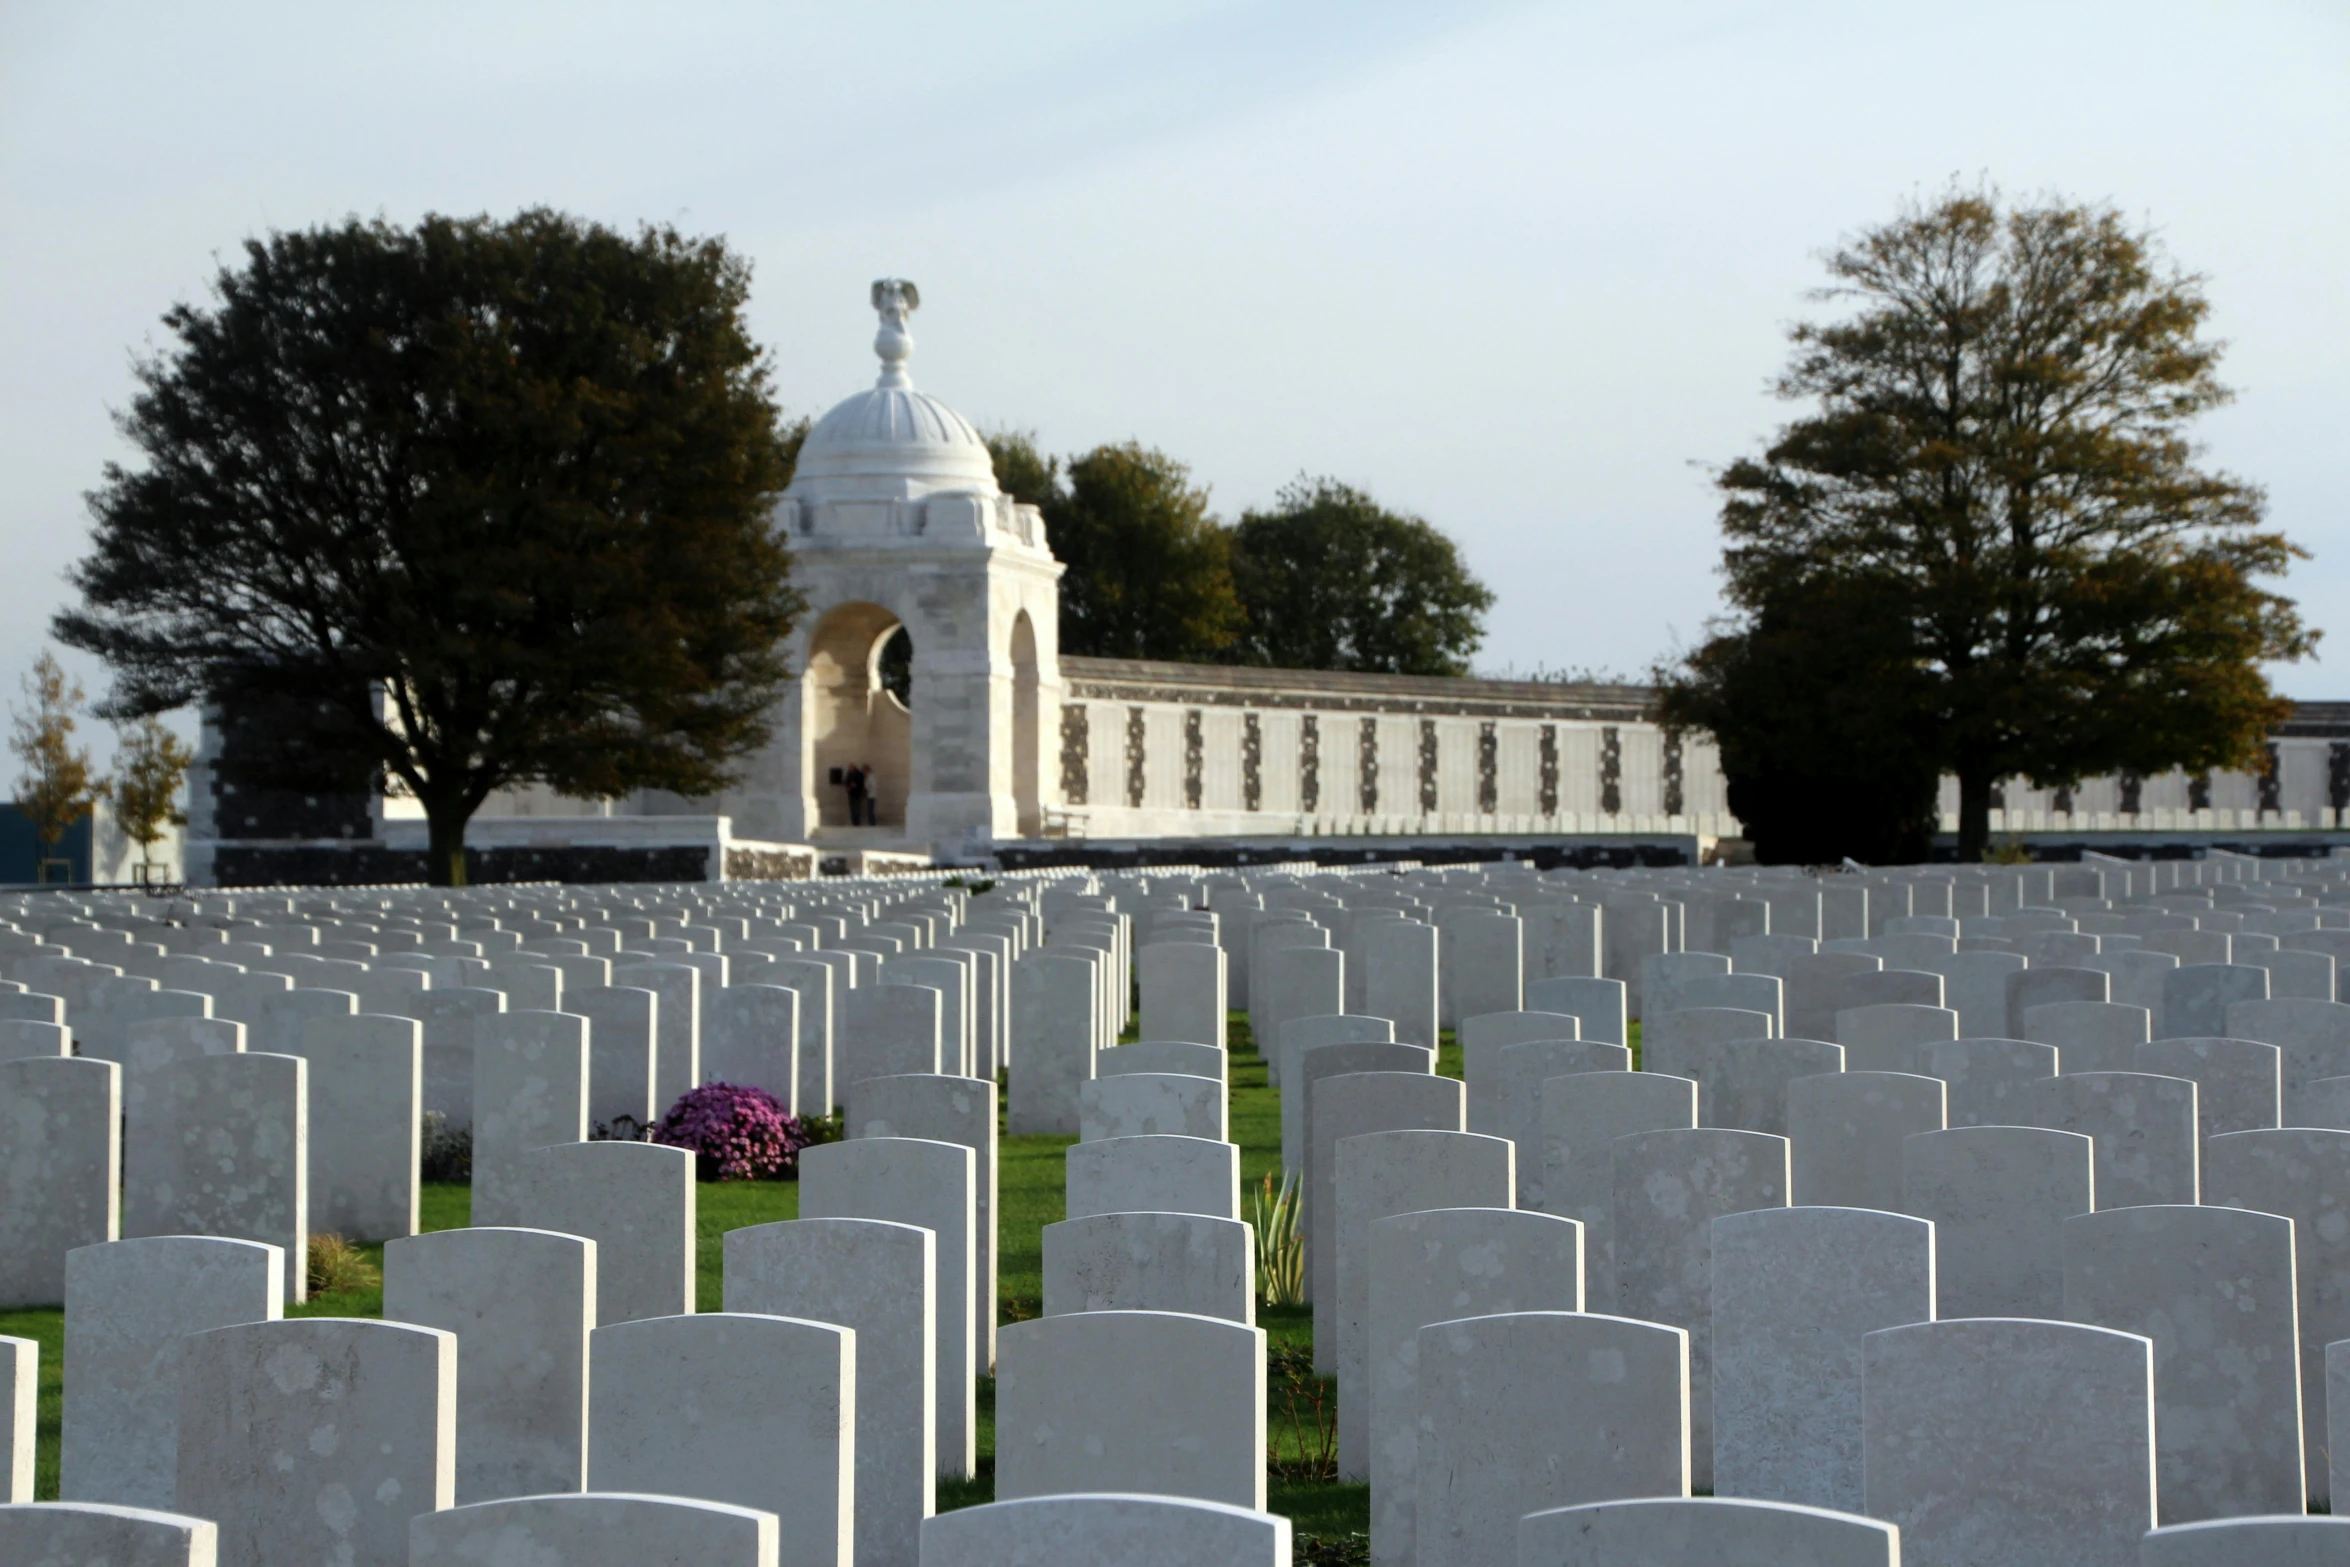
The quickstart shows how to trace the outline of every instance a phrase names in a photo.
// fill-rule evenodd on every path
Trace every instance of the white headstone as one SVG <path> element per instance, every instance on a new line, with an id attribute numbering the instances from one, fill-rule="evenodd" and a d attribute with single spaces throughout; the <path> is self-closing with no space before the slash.
<path id="1" fill-rule="evenodd" d="M 582 1489 L 585 1483 L 588 1337 L 595 1327 L 596 1249 L 592 1240 L 540 1230 L 475 1226 L 394 1239 L 384 1247 L 384 1318 L 449 1331 L 458 1342 L 456 1495 L 460 1503 Z"/>
<path id="2" fill-rule="evenodd" d="M 2070 1567 L 2136 1567 L 2139 1540 L 2154 1524 L 2152 1345 L 2136 1335 L 2056 1322 L 1997 1319 L 1924 1322 L 1870 1333 L 1863 1341 L 1863 1439 L 1867 1513 L 1900 1528 L 1905 1557 L 1917 1562 L 2066 1563 Z"/>
<path id="3" fill-rule="evenodd" d="M 725 1236 L 725 1307 L 728 1312 L 753 1312 L 834 1324 L 854 1332 L 856 1349 L 854 1545 L 857 1563 L 885 1567 L 912 1559 L 923 1523 L 935 1510 L 937 1391 L 935 1233 L 919 1226 L 870 1219 L 810 1218 L 738 1228 Z"/>
<path id="4" fill-rule="evenodd" d="M 773 1513 L 792 1522 L 779 1538 L 778 1567 L 842 1567 L 852 1559 L 857 1369 L 856 1336 L 849 1328 L 809 1320 L 744 1313 L 710 1313 L 598 1326 L 590 1347 L 589 1488 L 595 1491 L 690 1497 Z"/>

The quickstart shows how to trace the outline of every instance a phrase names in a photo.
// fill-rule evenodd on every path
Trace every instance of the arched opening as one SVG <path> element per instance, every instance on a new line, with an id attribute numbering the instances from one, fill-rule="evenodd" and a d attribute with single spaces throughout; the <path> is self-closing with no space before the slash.
<path id="1" fill-rule="evenodd" d="M 1017 614 L 1012 628 L 1011 653 L 1014 676 L 1013 724 L 1012 728 L 1013 778 L 1018 833 L 1025 838 L 1042 835 L 1042 749 L 1040 741 L 1040 682 L 1035 632 L 1028 613 L 1024 610 Z"/>
<path id="2" fill-rule="evenodd" d="M 827 613 L 812 636 L 805 675 L 814 784 L 820 828 L 851 827 L 852 801 L 861 807 L 859 825 L 903 828 L 910 780 L 911 722 L 906 696 L 911 692 L 912 646 L 904 627 L 890 611 L 870 602 L 841 605 Z M 871 782 L 864 790 L 852 786 L 852 771 L 864 774 Z"/>

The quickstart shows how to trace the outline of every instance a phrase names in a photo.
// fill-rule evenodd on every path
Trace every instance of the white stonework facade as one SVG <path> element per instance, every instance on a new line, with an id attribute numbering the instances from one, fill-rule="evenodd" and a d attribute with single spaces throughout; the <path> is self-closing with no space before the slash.
<path id="1" fill-rule="evenodd" d="M 1715 750 L 1703 735 L 1672 735 L 1654 721 L 1647 688 L 1253 669 L 1059 656 L 1057 562 L 1038 511 L 1001 491 L 982 437 L 959 413 L 911 384 L 913 285 L 888 279 L 874 285 L 880 377 L 812 427 L 776 513 L 807 608 L 786 649 L 797 676 L 775 715 L 772 740 L 723 796 L 693 801 L 652 791 L 618 801 L 571 801 L 538 787 L 493 796 L 472 826 L 470 843 L 549 853 L 706 846 L 711 879 L 826 861 L 878 867 L 903 854 L 974 858 L 1011 845 L 1077 838 L 1148 844 L 1173 840 L 1506 837 L 1705 840 L 1738 835 Z M 2350 812 L 2350 704 L 2308 704 L 2275 738 L 2263 773 L 2095 780 L 2061 793 L 2009 783 L 1993 829 L 2010 832 L 2192 832 L 2336 828 Z M 216 821 L 210 765 L 218 740 L 209 724 L 191 787 L 190 880 L 207 880 L 216 839 L 245 851 L 421 846 L 421 815 L 412 800 L 379 799 L 336 839 L 273 839 Z M 874 820 L 852 825 L 841 769 L 872 769 Z M 885 679 L 885 653 L 901 632 L 912 642 L 907 701 Z M 1956 782 L 1944 783 L 1944 831 L 1955 830 Z"/>

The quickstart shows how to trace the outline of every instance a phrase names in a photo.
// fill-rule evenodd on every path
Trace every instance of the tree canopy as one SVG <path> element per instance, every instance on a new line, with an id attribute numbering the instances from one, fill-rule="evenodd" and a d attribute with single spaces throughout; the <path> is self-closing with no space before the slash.
<path id="1" fill-rule="evenodd" d="M 800 606 L 767 519 L 796 445 L 780 424 L 763 358 L 742 321 L 749 267 L 720 242 L 649 227 L 632 236 L 541 209 L 504 221 L 429 217 L 413 229 L 362 221 L 256 239 L 213 282 L 213 301 L 168 312 L 169 347 L 138 366 L 139 394 L 118 422 L 143 461 L 109 467 L 91 500 L 93 547 L 71 575 L 83 602 L 57 618 L 58 636 L 107 660 L 115 678 L 105 711 L 126 718 L 209 698 L 318 715 L 300 737 L 300 763 L 321 776 L 387 778 L 417 797 L 430 821 L 434 879 L 463 881 L 465 823 L 493 790 L 530 781 L 591 798 L 651 787 L 706 794 L 767 737 L 766 712 L 787 676 L 779 648 Z M 274 783 L 295 758 L 271 756 Z"/>
<path id="2" fill-rule="evenodd" d="M 85 710 L 85 692 L 46 649 L 21 682 L 27 705 L 11 708 L 10 749 L 23 765 L 15 783 L 15 803 L 32 828 L 43 860 L 51 856 L 68 831 L 88 814 L 105 787 L 92 771 L 89 751 L 74 740 L 78 716 Z M 46 878 L 46 865 L 36 867 L 36 875 Z"/>
<path id="3" fill-rule="evenodd" d="M 1766 451 L 1722 470 L 1724 569 L 1734 615 L 1678 670 L 1665 712 L 1715 733 L 1734 787 L 1768 777 L 1795 730 L 1828 753 L 1809 764 L 1815 774 L 1865 779 L 1902 757 L 1959 778 L 1961 857 L 1985 851 L 1993 785 L 2016 774 L 2053 787 L 2098 772 L 2249 766 L 2286 706 L 2269 691 L 2260 662 L 2301 657 L 2315 641 L 2288 600 L 2260 584 L 2301 552 L 2262 525 L 2264 497 L 2251 483 L 2201 466 L 2187 427 L 2230 395 L 2216 376 L 2222 345 L 2199 335 L 2209 311 L 2201 280 L 2167 263 L 2155 238 L 2104 206 L 2004 203 L 1995 191 L 1952 190 L 1842 244 L 1827 261 L 1838 318 L 1797 324 L 1777 395 L 1814 408 L 1781 429 Z M 1851 802 L 1832 791 L 1805 801 L 1764 789 L 1761 796 L 1830 820 L 1762 829 L 1829 847 Z M 1821 615 L 1868 616 L 1871 625 L 1819 624 Z"/>
<path id="4" fill-rule="evenodd" d="M 1062 582 L 1061 651 L 1078 655 L 1426 674 L 1464 674 L 1493 596 L 1468 572 L 1451 540 L 1425 520 L 1384 510 L 1364 492 L 1330 479 L 1301 479 L 1281 492 L 1274 507 L 1222 525 L 1183 463 L 1136 442 L 1108 445 L 1066 460 L 1045 455 L 1028 432 L 1010 431 L 987 436 L 999 485 L 1016 499 L 1040 507 L 1053 550 L 1068 568 Z"/>
<path id="5" fill-rule="evenodd" d="M 1246 617 L 1242 661 L 1278 667 L 1431 675 L 1463 675 L 1482 636 L 1482 616 L 1495 597 L 1467 568 L 1452 540 L 1424 519 L 1382 508 L 1367 493 L 1329 478 L 1300 479 L 1281 491 L 1273 509 L 1244 513 L 1233 533 L 1234 572 Z"/>

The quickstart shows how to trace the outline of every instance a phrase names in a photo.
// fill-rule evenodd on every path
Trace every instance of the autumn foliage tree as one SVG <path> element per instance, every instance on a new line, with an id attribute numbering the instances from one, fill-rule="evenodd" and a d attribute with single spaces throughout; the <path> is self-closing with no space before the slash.
<path id="1" fill-rule="evenodd" d="M 2302 657 L 2314 640 L 2289 601 L 2264 585 L 2301 552 L 2263 524 L 2263 495 L 2253 484 L 2203 466 L 2188 431 L 2196 417 L 2227 400 L 2201 280 L 2168 264 L 2153 236 L 2111 209 L 2054 202 L 2009 206 L 1993 191 L 1952 190 L 1846 242 L 1828 259 L 1837 318 L 1798 324 L 1778 395 L 1812 405 L 1759 455 L 1734 461 L 1719 475 L 1730 620 L 1674 674 L 1665 714 L 1715 733 L 1735 790 L 1744 760 L 1783 754 L 1790 725 L 1867 775 L 1877 748 L 1958 777 L 1960 857 L 1985 851 L 1994 784 L 2016 774 L 2053 787 L 2099 772 L 2248 767 L 2287 706 L 2266 685 L 2261 662 Z M 1852 808 L 1833 794 L 1799 806 L 1790 792 L 1783 806 L 1829 816 Z M 1815 623 L 1820 614 L 1866 614 L 1867 626 Z"/>
<path id="2" fill-rule="evenodd" d="M 138 367 L 139 392 L 119 423 L 140 460 L 110 467 L 92 498 L 93 547 L 72 575 L 82 603 L 57 618 L 57 635 L 111 664 L 110 715 L 134 718 L 202 699 L 306 716 L 255 784 L 282 787 L 296 775 L 389 780 L 416 797 L 429 821 L 433 880 L 463 882 L 465 824 L 493 790 L 534 781 L 587 798 L 652 787 L 699 795 L 725 785 L 737 759 L 761 745 L 786 673 L 779 646 L 800 607 L 767 513 L 789 475 L 797 431 L 781 426 L 764 359 L 743 322 L 749 267 L 720 242 L 651 227 L 633 235 L 537 209 L 505 221 L 428 217 L 413 229 L 360 221 L 250 241 L 205 305 L 183 304 L 164 316 L 170 346 Z"/>
<path id="3" fill-rule="evenodd" d="M 26 705 L 12 708 L 10 747 L 22 767 L 15 782 L 15 803 L 31 827 L 43 862 L 49 861 L 70 829 L 89 815 L 102 787 L 92 771 L 90 753 L 75 741 L 78 717 L 85 708 L 85 692 L 52 654 L 44 651 L 21 683 Z"/>

